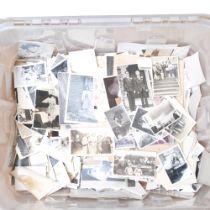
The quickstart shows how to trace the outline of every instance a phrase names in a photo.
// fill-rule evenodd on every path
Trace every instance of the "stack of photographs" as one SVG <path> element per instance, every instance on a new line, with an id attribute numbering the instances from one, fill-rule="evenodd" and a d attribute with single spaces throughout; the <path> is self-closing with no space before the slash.
<path id="1" fill-rule="evenodd" d="M 89 49 L 74 51 L 64 54 L 55 51 L 54 45 L 45 43 L 30 41 L 20 41 L 18 45 L 18 57 L 14 67 L 14 84 L 17 104 L 16 123 L 18 130 L 16 145 L 16 159 L 11 173 L 15 181 L 14 187 L 18 191 L 28 191 L 38 199 L 42 199 L 64 188 L 70 188 L 70 197 L 93 197 L 98 198 L 102 196 L 115 197 L 117 192 L 120 197 L 142 199 L 151 192 L 156 193 L 176 192 L 176 197 L 183 197 L 186 190 L 193 195 L 199 190 L 194 191 L 192 185 L 197 185 L 197 167 L 198 161 L 204 149 L 194 137 L 193 130 L 196 123 L 186 109 L 186 98 L 183 79 L 185 76 L 183 68 L 180 64 L 182 59 L 186 57 L 190 46 L 182 47 L 175 45 L 144 45 L 124 43 L 119 43 L 118 52 L 97 55 L 93 49 Z M 31 186 L 27 185 L 31 181 L 39 184 Z"/>

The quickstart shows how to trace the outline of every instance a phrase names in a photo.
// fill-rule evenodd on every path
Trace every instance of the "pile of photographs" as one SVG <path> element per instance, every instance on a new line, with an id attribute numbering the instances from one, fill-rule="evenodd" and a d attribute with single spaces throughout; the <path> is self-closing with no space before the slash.
<path id="1" fill-rule="evenodd" d="M 119 43 L 116 52 L 97 55 L 93 49 L 88 49 L 72 51 L 67 54 L 61 54 L 57 52 L 53 44 L 30 41 L 20 41 L 18 45 L 17 59 L 14 68 L 14 82 L 17 104 L 16 124 L 18 131 L 16 142 L 16 157 L 12 171 L 12 183 L 17 191 L 28 191 L 38 199 L 55 195 L 65 188 L 69 197 L 90 198 L 109 197 L 143 199 L 150 193 L 154 193 L 184 198 L 191 198 L 201 187 L 197 180 L 198 164 L 204 148 L 198 141 L 194 130 L 197 108 L 200 100 L 198 90 L 205 81 L 197 53 L 190 52 L 190 46 L 166 45 L 152 45 L 129 43 Z"/>

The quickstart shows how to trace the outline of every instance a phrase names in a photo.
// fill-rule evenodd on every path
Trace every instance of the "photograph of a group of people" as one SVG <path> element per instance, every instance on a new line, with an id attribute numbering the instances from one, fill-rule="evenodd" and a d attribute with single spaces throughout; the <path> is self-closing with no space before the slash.
<path id="1" fill-rule="evenodd" d="M 114 174 L 120 175 L 131 176 L 146 176 L 153 177 L 155 174 L 155 164 L 156 158 L 152 156 L 153 157 L 148 156 L 134 155 L 125 155 L 124 157 L 116 155 L 115 157 L 114 164 Z"/>
<path id="2" fill-rule="evenodd" d="M 160 57 L 153 57 L 152 60 L 153 65 L 152 66 L 153 72 L 153 76 L 154 80 L 162 80 L 170 78 L 173 79 L 177 79 L 178 77 L 178 61 L 177 57 L 169 56 L 164 56 Z"/>
<path id="3" fill-rule="evenodd" d="M 89 129 L 89 132 L 88 130 L 83 128 L 84 129 L 71 130 L 71 141 L 72 139 L 71 146 L 71 150 L 72 154 L 76 155 L 80 155 L 99 154 L 111 154 L 113 151 L 113 142 L 112 138 L 108 135 L 106 135 L 105 131 L 101 131 L 100 129 L 96 131 L 96 129 Z"/>
<path id="4" fill-rule="evenodd" d="M 135 111 L 137 106 L 140 106 L 144 108 L 148 107 L 152 105 L 152 95 L 151 88 L 150 90 L 148 83 L 151 82 L 147 80 L 149 80 L 149 72 L 146 70 L 141 70 L 139 69 L 137 64 L 133 64 L 133 65 L 122 66 L 117 68 L 121 89 L 122 95 L 124 102 L 125 107 L 132 112 L 133 111 Z"/>

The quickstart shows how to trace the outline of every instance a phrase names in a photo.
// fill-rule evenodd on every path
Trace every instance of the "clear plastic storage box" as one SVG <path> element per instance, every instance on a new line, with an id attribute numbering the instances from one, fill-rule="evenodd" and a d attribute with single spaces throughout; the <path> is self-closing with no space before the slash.
<path id="1" fill-rule="evenodd" d="M 177 16 L 164 15 L 162 16 L 108 16 L 82 17 L 63 17 L 17 18 L 10 18 L 0 21 L 0 125 L 0 209 L 28 209 L 26 210 L 62 209 L 144 209 L 210 209 L 210 188 L 204 185 L 195 198 L 189 200 L 170 198 L 172 197 L 150 194 L 144 201 L 130 200 L 106 199 L 72 199 L 67 196 L 63 197 L 64 191 L 53 197 L 51 196 L 41 201 L 37 201 L 33 196 L 27 193 L 21 193 L 15 192 L 11 185 L 10 166 L 13 158 L 11 155 L 14 148 L 13 144 L 16 133 L 14 116 L 15 110 L 14 92 L 12 82 L 12 68 L 16 55 L 16 43 L 20 40 L 29 40 L 44 41 L 50 43 L 55 43 L 59 51 L 64 53 L 73 50 L 95 48 L 97 53 L 104 52 L 113 52 L 116 48 L 118 42 L 158 43 L 177 43 L 180 45 L 190 44 L 192 51 L 199 51 L 201 64 L 207 81 L 202 87 L 203 95 L 210 95 L 209 89 L 210 81 L 210 16 L 206 15 L 181 15 Z"/>

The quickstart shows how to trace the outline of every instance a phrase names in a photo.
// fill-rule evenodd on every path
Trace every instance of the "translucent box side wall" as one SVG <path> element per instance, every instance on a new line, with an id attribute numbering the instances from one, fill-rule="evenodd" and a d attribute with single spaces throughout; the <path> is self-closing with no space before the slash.
<path id="1" fill-rule="evenodd" d="M 191 23 L 143 23 L 139 24 L 129 23 L 116 23 L 111 22 L 106 24 L 81 24 L 69 26 L 62 25 L 60 26 L 47 25 L 43 26 L 5 26 L 0 29 L 0 69 L 5 81 L 0 84 L 1 88 L 0 94 L 0 98 L 14 103 L 14 99 L 12 83 L 7 79 L 11 77 L 11 73 L 16 54 L 16 50 L 15 43 L 19 40 L 30 40 L 45 41 L 57 44 L 58 50 L 65 53 L 71 50 L 85 49 L 95 47 L 97 52 L 104 51 L 109 51 L 116 47 L 118 42 L 134 42 L 145 43 L 148 39 L 159 40 L 167 40 L 167 43 L 178 43 L 182 45 L 187 44 L 191 45 L 192 49 L 199 52 L 202 66 L 208 83 L 203 85 L 204 90 L 210 83 L 210 73 L 209 69 L 210 63 L 210 24 L 207 22 L 198 21 Z M 119 209 L 172 209 L 172 205 L 174 209 L 205 209 L 210 208 L 210 195 L 209 188 L 205 187 L 200 191 L 196 198 L 189 200 L 183 200 L 173 199 L 169 197 L 163 197 L 152 195 L 148 196 L 144 201 L 126 201 L 120 202 L 117 200 L 110 201 L 102 200 L 87 200 L 81 199 L 71 200 L 67 198 L 58 198 L 56 202 L 53 198 L 48 198 L 43 202 L 37 201 L 31 196 L 27 194 L 21 194 L 14 192 L 10 185 L 9 167 L 7 167 L 9 160 L 9 153 L 15 133 L 10 131 L 14 130 L 14 118 L 10 116 L 10 128 L 1 132 L 5 132 L 6 143 L 0 146 L 0 208 L 11 209 L 57 209 L 92 208 L 103 209 L 108 207 Z M 3 110 L 0 103 L 0 112 L 3 112 Z M 3 117 L 6 113 L 0 113 Z"/>

